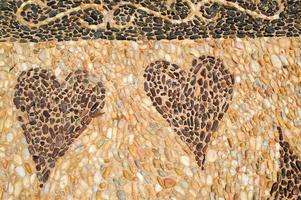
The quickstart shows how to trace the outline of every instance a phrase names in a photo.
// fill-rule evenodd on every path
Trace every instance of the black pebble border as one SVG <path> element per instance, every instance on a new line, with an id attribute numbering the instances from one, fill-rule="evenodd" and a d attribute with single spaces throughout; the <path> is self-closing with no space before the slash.
<path id="1" fill-rule="evenodd" d="M 206 38 L 241 38 L 248 37 L 252 38 L 261 37 L 299 37 L 301 32 L 301 0 L 285 0 L 281 1 L 273 0 L 262 0 L 257 5 L 248 0 L 192 0 L 188 1 L 182 0 L 176 0 L 172 3 L 167 4 L 167 1 L 155 0 L 126 0 L 122 1 L 118 0 L 85 0 L 81 1 L 77 0 L 70 0 L 66 1 L 56 0 L 40 0 L 22 1 L 12 0 L 12 1 L 0 1 L 0 42 L 13 41 L 24 42 L 63 41 L 91 40 L 100 38 L 110 40 L 160 40 L 164 39 L 171 40 L 175 39 L 180 40 L 186 39 L 191 40 Z"/>

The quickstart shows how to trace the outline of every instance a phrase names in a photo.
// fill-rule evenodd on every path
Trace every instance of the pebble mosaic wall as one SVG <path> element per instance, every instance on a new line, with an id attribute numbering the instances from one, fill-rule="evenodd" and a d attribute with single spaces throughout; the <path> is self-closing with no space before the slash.
<path id="1" fill-rule="evenodd" d="M 301 163 L 300 159 L 301 109 L 301 0 L 77 0 L 10 0 L 0 2 L 0 199 L 159 199 L 216 199 L 221 200 L 276 199 L 301 199 Z"/>

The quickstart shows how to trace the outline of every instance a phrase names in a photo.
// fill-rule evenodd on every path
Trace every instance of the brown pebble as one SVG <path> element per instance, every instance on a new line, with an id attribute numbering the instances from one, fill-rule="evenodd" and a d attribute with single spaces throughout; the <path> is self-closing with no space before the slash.
<path id="1" fill-rule="evenodd" d="M 202 56 L 192 61 L 192 66 L 188 74 L 178 66 L 165 61 L 156 61 L 148 65 L 146 68 L 144 76 L 145 77 L 144 90 L 151 100 L 153 105 L 161 116 L 165 119 L 173 129 L 190 148 L 197 155 L 196 159 L 199 166 L 203 169 L 207 145 L 203 148 L 201 141 L 205 141 L 205 143 L 209 143 L 212 132 L 217 130 L 219 122 L 228 108 L 232 93 L 233 84 L 225 85 L 221 88 L 222 84 L 227 82 L 231 74 L 223 65 L 221 60 L 208 56 Z M 226 103 L 221 106 L 221 102 Z"/>

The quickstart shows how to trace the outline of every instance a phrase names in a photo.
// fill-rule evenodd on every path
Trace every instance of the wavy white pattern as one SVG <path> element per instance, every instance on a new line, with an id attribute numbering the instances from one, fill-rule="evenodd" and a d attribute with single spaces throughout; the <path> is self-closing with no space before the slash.
<path id="1" fill-rule="evenodd" d="M 284 9 L 284 5 L 278 0 L 278 3 L 280 7 L 276 14 L 273 16 L 267 16 L 257 12 L 245 9 L 237 4 L 238 3 L 229 2 L 225 0 L 203 0 L 195 4 L 190 1 L 187 2 L 190 8 L 190 12 L 188 16 L 184 19 L 178 20 L 171 19 L 167 16 L 162 15 L 158 12 L 142 6 L 138 4 L 134 4 L 129 2 L 122 2 L 115 6 L 112 10 L 108 11 L 101 6 L 103 5 L 91 3 L 81 4 L 80 6 L 69 9 L 64 12 L 60 13 L 53 17 L 44 20 L 36 24 L 31 23 L 27 21 L 22 17 L 21 13 L 26 5 L 31 4 L 35 4 L 43 8 L 48 7 L 45 3 L 40 0 L 30 0 L 23 3 L 18 9 L 16 13 L 16 17 L 20 24 L 24 25 L 31 28 L 34 27 L 39 27 L 47 24 L 54 21 L 59 18 L 66 16 L 73 12 L 90 8 L 94 8 L 103 14 L 104 18 L 102 23 L 97 25 L 90 25 L 86 22 L 83 19 L 79 18 L 80 23 L 86 28 L 95 29 L 100 29 L 105 28 L 108 23 L 115 28 L 126 28 L 130 26 L 133 26 L 134 16 L 130 16 L 130 21 L 125 25 L 119 25 L 114 22 L 113 18 L 113 14 L 115 10 L 121 6 L 130 5 L 135 7 L 148 13 L 149 14 L 171 22 L 173 24 L 178 24 L 188 22 L 193 20 L 197 16 L 204 21 L 210 21 L 211 19 L 205 19 L 200 11 L 201 6 L 203 6 L 207 3 L 216 3 L 227 6 L 235 7 L 239 11 L 244 12 L 248 14 L 253 17 L 258 18 L 270 20 L 278 19 L 280 14 Z"/>

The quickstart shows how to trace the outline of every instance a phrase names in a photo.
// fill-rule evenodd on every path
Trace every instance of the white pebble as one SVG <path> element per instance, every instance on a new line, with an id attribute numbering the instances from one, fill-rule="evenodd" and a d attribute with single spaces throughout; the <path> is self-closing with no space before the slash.
<path id="1" fill-rule="evenodd" d="M 23 177 L 25 176 L 25 171 L 23 167 L 24 166 L 19 166 L 15 168 L 16 173 L 20 176 Z"/>
<path id="2" fill-rule="evenodd" d="M 185 191 L 179 186 L 175 186 L 175 188 L 174 189 L 178 192 L 183 195 L 185 195 Z"/>
<path id="3" fill-rule="evenodd" d="M 17 197 L 19 196 L 22 190 L 22 183 L 21 182 L 17 182 L 16 184 L 15 182 L 14 191 L 14 196 Z"/>
<path id="4" fill-rule="evenodd" d="M 181 156 L 180 159 L 180 161 L 183 165 L 188 166 L 190 165 L 190 161 L 189 157 L 185 156 Z"/>
<path id="5" fill-rule="evenodd" d="M 132 47 L 134 50 L 138 50 L 139 48 L 139 46 L 137 42 L 132 42 L 130 43 Z"/>
<path id="6" fill-rule="evenodd" d="M 24 177 L 23 180 L 23 187 L 25 188 L 29 188 L 30 184 L 30 180 L 28 175 Z"/>
<path id="7" fill-rule="evenodd" d="M 213 184 L 213 180 L 212 176 L 209 175 L 208 177 L 207 175 L 206 184 L 210 186 L 211 185 Z"/>
<path id="8" fill-rule="evenodd" d="M 24 148 L 22 152 L 23 158 L 23 159 L 28 160 L 30 158 L 30 154 L 29 153 L 28 148 Z"/>
<path id="9" fill-rule="evenodd" d="M 27 64 L 26 63 L 22 63 L 21 65 L 21 69 L 22 71 L 26 71 L 28 68 Z"/>
<path id="10" fill-rule="evenodd" d="M 8 186 L 8 192 L 9 194 L 13 194 L 14 190 L 14 187 L 12 183 L 9 183 Z"/>
<path id="11" fill-rule="evenodd" d="M 241 77 L 239 76 L 235 76 L 235 83 L 238 84 L 241 82 Z"/>
<path id="12" fill-rule="evenodd" d="M 270 108 L 271 104 L 270 106 L 270 103 L 268 99 L 264 99 L 263 102 L 264 109 L 265 108 Z"/>
<path id="13" fill-rule="evenodd" d="M 96 148 L 95 145 L 92 145 L 89 149 L 89 153 L 93 153 L 96 152 Z"/>
<path id="14" fill-rule="evenodd" d="M 35 173 L 31 175 L 30 178 L 30 184 L 33 184 L 35 182 L 36 178 L 36 174 Z"/>
<path id="15" fill-rule="evenodd" d="M 130 145 L 133 144 L 135 136 L 136 135 L 132 134 L 128 136 L 128 141 Z"/>
<path id="16" fill-rule="evenodd" d="M 169 62 L 171 62 L 171 58 L 167 53 L 165 56 L 165 59 Z"/>
<path id="17" fill-rule="evenodd" d="M 267 150 L 269 148 L 269 144 L 267 140 L 264 140 L 262 144 L 262 148 L 265 150 Z"/>
<path id="18" fill-rule="evenodd" d="M 156 192 L 160 192 L 162 190 L 162 186 L 161 188 L 160 184 L 157 183 L 155 186 L 155 190 Z"/>
<path id="19" fill-rule="evenodd" d="M 134 83 L 134 79 L 132 74 L 130 74 L 127 78 L 127 82 L 131 84 L 133 84 Z"/>
<path id="20" fill-rule="evenodd" d="M 60 180 L 60 185 L 61 189 L 63 189 L 67 186 L 68 180 L 68 179 L 67 175 L 64 175 Z"/>
<path id="21" fill-rule="evenodd" d="M 217 152 L 214 150 L 210 150 L 212 149 L 208 150 L 207 155 L 208 156 L 206 156 L 208 161 L 211 162 L 215 162 L 217 159 Z"/>
<path id="22" fill-rule="evenodd" d="M 262 137 L 258 136 L 257 138 L 256 136 L 256 150 L 260 150 L 260 149 L 262 145 Z"/>
<path id="23" fill-rule="evenodd" d="M 22 157 L 18 155 L 15 155 L 13 161 L 14 159 L 14 163 L 15 161 L 17 165 L 22 165 Z"/>
<path id="24" fill-rule="evenodd" d="M 43 188 L 43 194 L 48 194 L 50 189 L 50 183 L 48 182 L 47 181 Z"/>
<path id="25" fill-rule="evenodd" d="M 11 142 L 12 141 L 14 137 L 12 133 L 8 133 L 6 136 L 6 138 L 7 142 Z"/>
<path id="26" fill-rule="evenodd" d="M 271 56 L 271 61 L 273 66 L 277 68 L 281 68 L 282 67 L 282 63 L 278 56 L 274 54 Z"/>
<path id="27" fill-rule="evenodd" d="M 210 192 L 210 193 L 209 197 L 210 195 L 210 200 L 215 200 L 215 193 L 214 192 Z"/>
<path id="28" fill-rule="evenodd" d="M 184 170 L 184 172 L 187 176 L 192 177 L 193 175 L 193 173 L 189 167 L 185 167 Z"/>
<path id="29" fill-rule="evenodd" d="M 170 44 L 170 53 L 175 53 L 176 51 L 176 46 L 172 44 Z"/>
<path id="30" fill-rule="evenodd" d="M 242 174 L 242 179 L 241 177 L 242 184 L 246 186 L 247 185 L 248 185 L 249 178 L 246 174 Z"/>
<path id="31" fill-rule="evenodd" d="M 137 172 L 136 175 L 138 178 L 140 182 L 144 182 L 144 178 L 142 174 L 139 172 Z"/>
<path id="32" fill-rule="evenodd" d="M 97 186 L 98 185 L 101 183 L 102 179 L 101 175 L 99 171 L 97 171 L 94 176 L 94 182 Z"/>
<path id="33" fill-rule="evenodd" d="M 190 51 L 190 53 L 196 57 L 199 57 L 200 55 L 200 53 L 194 48 L 193 47 Z"/>
<path id="34" fill-rule="evenodd" d="M 49 54 L 47 50 L 45 49 L 41 50 L 42 51 L 38 54 L 40 55 L 38 56 L 41 61 L 45 61 L 49 58 Z"/>
<path id="35" fill-rule="evenodd" d="M 240 41 L 242 40 L 236 39 L 237 41 L 235 43 L 235 47 L 239 49 L 244 49 L 244 46 L 242 42 Z"/>
<path id="36" fill-rule="evenodd" d="M 109 191 L 108 190 L 104 190 L 106 191 L 102 192 L 102 198 L 105 200 L 109 200 Z"/>
<path id="37" fill-rule="evenodd" d="M 124 191 L 122 190 L 118 190 L 117 192 L 117 196 L 118 200 L 126 200 L 126 195 Z"/>
<path id="38" fill-rule="evenodd" d="M 190 186 L 189 185 L 186 181 L 182 181 L 178 184 L 185 189 L 186 189 Z"/>
<path id="39" fill-rule="evenodd" d="M 258 62 L 256 61 L 252 61 L 250 64 L 251 69 L 255 72 L 259 72 L 260 70 L 260 66 Z"/>
<path id="40" fill-rule="evenodd" d="M 283 64 L 283 65 L 287 65 L 285 66 L 289 65 L 289 63 L 286 57 L 287 56 L 281 55 L 279 57 L 281 61 Z"/>
<path id="41" fill-rule="evenodd" d="M 297 58 L 296 61 L 297 59 L 296 63 L 301 67 L 301 58 Z"/>
<path id="42" fill-rule="evenodd" d="M 60 67 L 58 67 L 54 70 L 56 71 L 54 72 L 56 77 L 58 77 L 60 75 L 61 71 Z"/>
<path id="43" fill-rule="evenodd" d="M 74 195 L 68 194 L 66 198 L 66 200 L 73 200 L 73 196 Z"/>
<path id="44" fill-rule="evenodd" d="M 147 106 L 151 106 L 152 104 L 151 100 L 148 98 L 144 98 L 143 100 L 143 104 Z"/>
<path id="45" fill-rule="evenodd" d="M 240 194 L 240 200 L 248 200 L 248 198 L 246 192 L 242 191 Z"/>
<path id="46" fill-rule="evenodd" d="M 107 131 L 107 136 L 106 134 L 107 138 L 112 139 L 112 132 L 113 134 L 112 128 L 109 128 Z"/>

